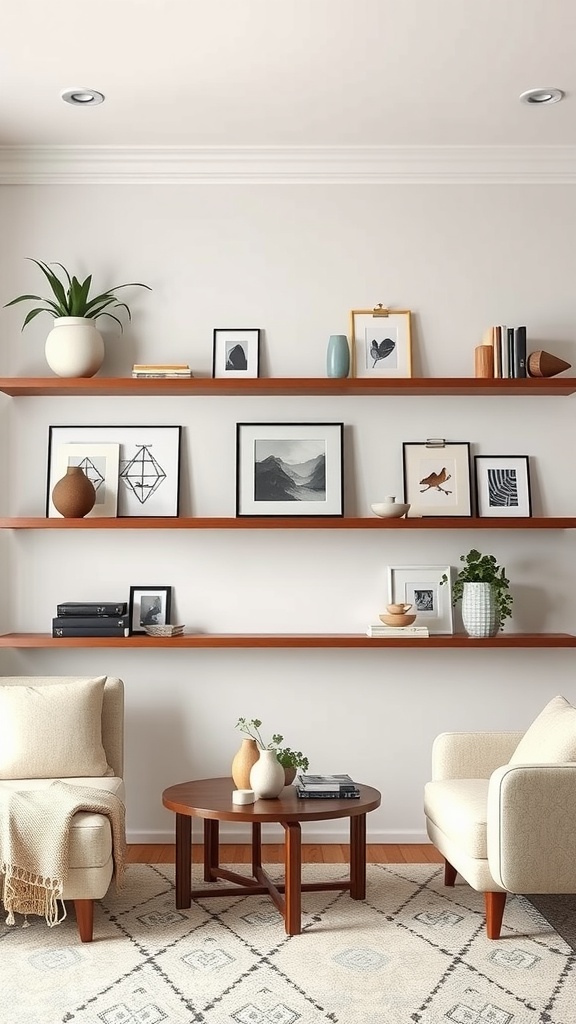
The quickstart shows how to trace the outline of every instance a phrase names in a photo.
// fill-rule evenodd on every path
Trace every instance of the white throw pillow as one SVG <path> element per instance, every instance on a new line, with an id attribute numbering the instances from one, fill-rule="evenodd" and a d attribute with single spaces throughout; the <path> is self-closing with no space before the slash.
<path id="1" fill-rule="evenodd" d="M 0 779 L 99 777 L 113 774 L 107 763 L 102 741 L 102 708 L 105 677 L 44 685 L 0 685 Z"/>
<path id="2" fill-rule="evenodd" d="M 510 759 L 509 764 L 551 763 L 576 762 L 576 709 L 563 696 L 557 696 L 549 702 L 527 730 Z"/>

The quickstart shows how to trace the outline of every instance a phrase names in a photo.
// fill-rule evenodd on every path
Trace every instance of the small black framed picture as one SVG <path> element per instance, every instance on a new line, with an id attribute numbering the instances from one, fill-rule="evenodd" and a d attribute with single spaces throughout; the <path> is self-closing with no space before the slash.
<path id="1" fill-rule="evenodd" d="M 447 517 L 472 516 L 470 442 L 449 442 L 442 439 L 429 439 L 423 442 L 403 442 L 403 453 L 404 501 L 411 504 L 407 517 Z"/>
<path id="2" fill-rule="evenodd" d="M 129 626 L 131 635 L 146 633 L 145 626 L 166 625 L 170 623 L 172 586 L 131 586 L 129 602 Z"/>
<path id="3" fill-rule="evenodd" d="M 529 456 L 497 456 L 477 455 L 474 459 L 475 465 L 477 504 L 478 517 L 528 517 L 532 516 L 529 460 Z"/>
<path id="4" fill-rule="evenodd" d="M 260 336 L 260 329 L 214 329 L 213 336 L 213 361 L 212 374 L 213 378 L 257 378 L 259 374 Z"/>

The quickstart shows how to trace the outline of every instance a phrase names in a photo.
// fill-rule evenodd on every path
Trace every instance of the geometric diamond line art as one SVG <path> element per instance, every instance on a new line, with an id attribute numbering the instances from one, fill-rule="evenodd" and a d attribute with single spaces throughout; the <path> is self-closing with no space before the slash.
<path id="1" fill-rule="evenodd" d="M 92 482 L 96 493 L 105 481 L 104 477 L 89 457 L 84 457 L 78 464 L 88 478 Z"/>
<path id="2" fill-rule="evenodd" d="M 166 473 L 151 453 L 149 445 L 142 445 L 131 460 L 130 459 L 119 475 L 131 489 L 142 505 L 154 494 L 166 477 Z"/>

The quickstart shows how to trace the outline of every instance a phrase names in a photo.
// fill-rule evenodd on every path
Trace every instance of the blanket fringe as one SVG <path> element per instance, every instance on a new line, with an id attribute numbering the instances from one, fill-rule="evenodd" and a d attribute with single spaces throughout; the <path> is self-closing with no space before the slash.
<path id="1" fill-rule="evenodd" d="M 48 927 L 54 927 L 66 919 L 66 908 L 62 900 L 63 884 L 56 879 L 47 878 L 27 872 L 23 869 L 9 864 L 2 864 L 0 871 L 3 876 L 3 902 L 7 912 L 6 925 L 15 925 L 14 913 L 44 915 Z M 61 916 L 58 915 L 61 907 Z"/>

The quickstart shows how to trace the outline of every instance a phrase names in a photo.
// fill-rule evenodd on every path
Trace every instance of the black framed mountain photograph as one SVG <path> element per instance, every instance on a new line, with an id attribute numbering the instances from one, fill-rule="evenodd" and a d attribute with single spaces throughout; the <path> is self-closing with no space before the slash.
<path id="1" fill-rule="evenodd" d="M 343 423 L 238 423 L 236 454 L 236 516 L 343 516 Z"/>

